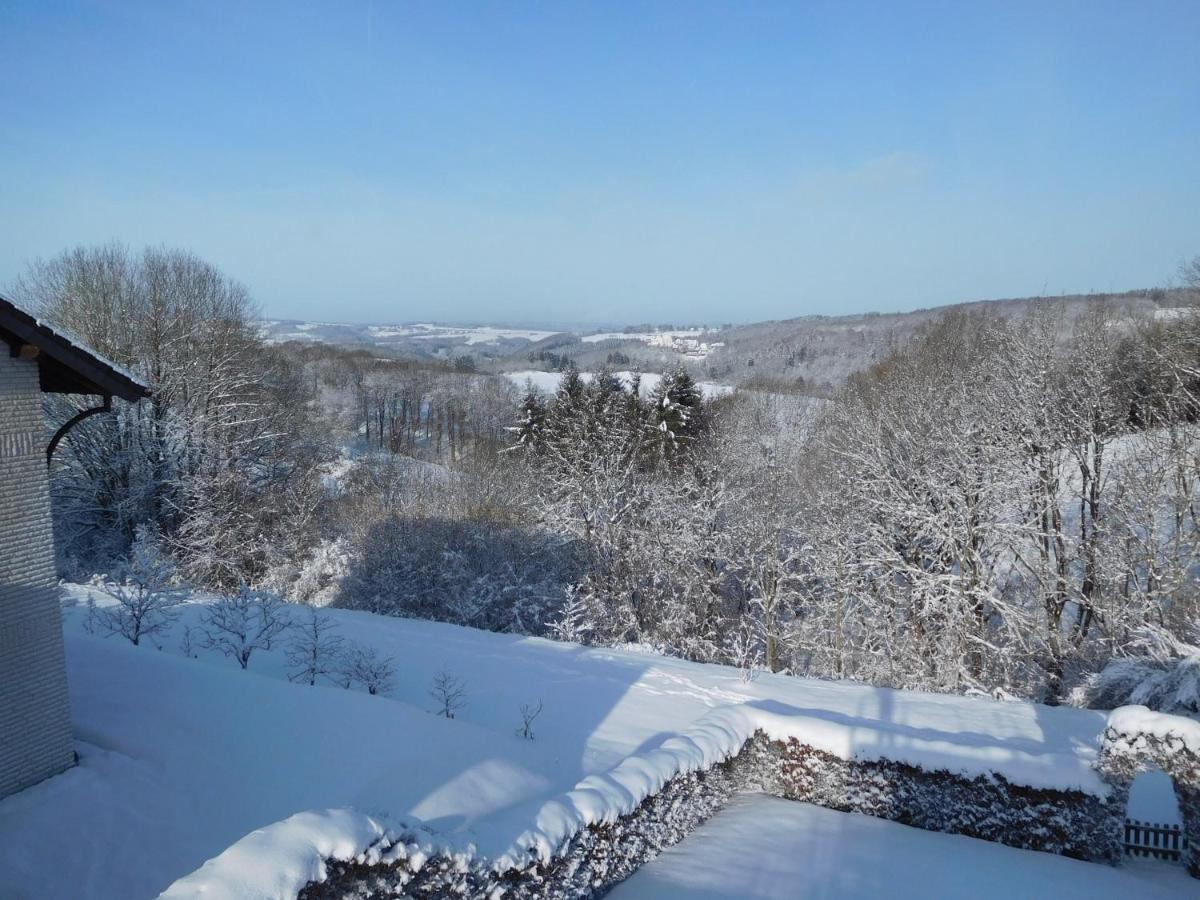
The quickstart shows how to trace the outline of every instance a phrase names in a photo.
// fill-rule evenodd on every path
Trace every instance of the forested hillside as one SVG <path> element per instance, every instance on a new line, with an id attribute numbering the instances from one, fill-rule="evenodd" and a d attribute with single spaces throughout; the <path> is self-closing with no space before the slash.
<path id="1" fill-rule="evenodd" d="M 585 380 L 569 360 L 553 397 L 480 371 L 466 360 L 396 360 L 320 343 L 264 343 L 246 289 L 211 265 L 183 251 L 81 248 L 35 266 L 15 287 L 15 298 L 148 380 L 154 399 L 76 427 L 55 454 L 53 487 L 63 573 L 228 590 L 242 585 L 295 602 L 346 607 L 606 645 L 636 644 L 695 660 L 954 693 L 981 692 L 1110 706 L 1129 699 L 1163 708 L 1197 712 L 1197 490 L 1200 473 L 1200 324 L 1187 289 L 1095 300 L 982 305 L 905 317 L 882 317 L 839 331 L 833 347 L 860 333 L 870 364 L 851 374 L 852 353 L 804 351 L 804 381 L 821 380 L 823 399 L 798 391 L 775 349 L 803 345 L 825 325 L 808 320 L 731 329 L 701 365 L 770 371 L 733 394 L 706 399 L 697 386 L 696 363 L 670 365 L 647 392 L 614 376 L 606 362 Z M 51 402 L 51 423 L 66 419 L 70 403 Z"/>

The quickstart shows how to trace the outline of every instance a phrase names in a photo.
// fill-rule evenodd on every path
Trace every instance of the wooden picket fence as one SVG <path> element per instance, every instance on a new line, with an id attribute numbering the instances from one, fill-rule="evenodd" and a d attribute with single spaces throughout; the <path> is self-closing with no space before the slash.
<path id="1" fill-rule="evenodd" d="M 1136 820 L 1127 819 L 1125 823 L 1124 847 L 1127 855 L 1156 858 L 1162 860 L 1181 861 L 1188 845 L 1187 840 L 1180 825 L 1171 825 L 1143 822 Z"/>

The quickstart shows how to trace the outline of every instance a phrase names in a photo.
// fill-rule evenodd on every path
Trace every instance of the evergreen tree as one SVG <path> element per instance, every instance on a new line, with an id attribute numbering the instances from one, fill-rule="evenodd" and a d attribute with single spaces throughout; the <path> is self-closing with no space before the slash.
<path id="1" fill-rule="evenodd" d="M 516 425 L 508 429 L 515 437 L 515 442 L 510 449 L 536 452 L 540 449 L 547 413 L 547 405 L 541 393 L 530 381 L 527 385 L 520 407 L 520 414 Z"/>
<path id="2" fill-rule="evenodd" d="M 653 457 L 669 460 L 675 460 L 702 430 L 703 422 L 703 398 L 697 383 L 682 365 L 663 375 L 650 399 L 649 442 Z"/>

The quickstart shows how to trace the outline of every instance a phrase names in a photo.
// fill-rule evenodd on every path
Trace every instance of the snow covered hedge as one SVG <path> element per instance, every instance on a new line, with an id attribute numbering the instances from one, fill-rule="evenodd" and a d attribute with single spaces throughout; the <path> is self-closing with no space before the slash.
<path id="1" fill-rule="evenodd" d="M 1152 711 L 1142 706 L 1124 706 L 1110 713 L 1106 725 L 1098 767 L 1127 796 L 1130 784 L 1138 773 L 1152 766 L 1158 767 L 1172 779 L 1189 845 L 1186 861 L 1190 873 L 1200 879 L 1200 723 L 1190 718 Z"/>
<path id="2" fill-rule="evenodd" d="M 1051 852 L 1080 859 L 1114 863 L 1121 859 L 1124 796 L 1020 785 L 995 774 L 966 775 L 884 759 L 846 760 L 796 739 L 776 740 L 760 728 L 723 758 L 701 769 L 685 770 L 719 745 L 699 741 L 697 757 L 679 760 L 686 769 L 655 788 L 659 770 L 652 759 L 633 757 L 590 788 L 592 806 L 586 803 L 587 790 L 578 790 L 544 807 L 535 828 L 524 834 L 507 854 L 494 861 L 444 850 L 432 853 L 410 836 L 385 840 L 354 859 L 329 862 L 323 880 L 308 884 L 300 893 L 301 900 L 327 900 L 347 896 L 369 898 L 394 896 L 398 887 L 411 897 L 467 896 L 519 898 L 561 900 L 599 896 L 705 822 L 738 791 L 758 790 L 839 810 L 860 812 L 930 830 L 967 835 L 1022 848 Z M 618 797 L 604 791 L 638 769 L 646 780 Z"/>
<path id="3" fill-rule="evenodd" d="M 535 849 L 526 867 L 512 868 L 470 854 L 443 849 L 432 852 L 411 834 L 384 839 L 353 859 L 326 862 L 322 880 L 309 882 L 299 893 L 299 900 L 333 900 L 343 898 L 393 898 L 401 888 L 405 897 L 420 898 L 462 897 L 479 898 L 503 897 L 507 900 L 574 900 L 599 896 L 695 829 L 725 805 L 742 784 L 736 760 L 727 760 L 704 772 L 692 772 L 678 776 L 628 814 L 609 822 L 592 823 L 578 832 L 546 863 L 539 860 Z"/>
<path id="4" fill-rule="evenodd" d="M 946 732 L 876 728 L 778 704 L 741 704 L 714 709 L 685 733 L 628 758 L 608 772 L 587 777 L 575 789 L 544 802 L 528 828 L 499 853 L 493 844 L 489 856 L 413 825 L 384 825 L 357 812 L 335 811 L 325 814 L 344 837 L 314 837 L 310 822 L 294 817 L 249 836 L 173 887 L 167 896 L 176 898 L 204 896 L 208 881 L 226 885 L 248 857 L 258 859 L 252 877 L 263 884 L 236 895 L 248 898 L 299 896 L 308 900 L 342 897 L 438 896 L 529 898 L 586 898 L 599 895 L 703 823 L 740 790 L 756 790 L 845 811 L 856 811 L 930 830 L 974 836 L 1017 847 L 1112 863 L 1119 861 L 1128 782 L 1100 777 L 1090 753 L 1056 751 L 1053 747 L 1012 748 L 950 737 Z M 285 860 L 286 878 L 262 866 L 268 858 Z M 346 815 L 359 817 L 348 824 L 337 818 Z M 280 849 L 258 854 L 256 847 Z"/>
<path id="5" fill-rule="evenodd" d="M 774 773 L 773 794 L 846 812 L 858 812 L 932 831 L 967 835 L 1023 849 L 1038 850 L 1084 860 L 1117 863 L 1122 855 L 1121 837 L 1126 807 L 1121 796 L 1102 797 L 1079 790 L 1050 789 L 1013 783 L 998 773 L 965 776 L 945 769 L 928 769 L 887 759 L 846 760 L 793 738 L 786 741 L 763 741 L 751 749 L 768 757 L 761 770 Z"/>

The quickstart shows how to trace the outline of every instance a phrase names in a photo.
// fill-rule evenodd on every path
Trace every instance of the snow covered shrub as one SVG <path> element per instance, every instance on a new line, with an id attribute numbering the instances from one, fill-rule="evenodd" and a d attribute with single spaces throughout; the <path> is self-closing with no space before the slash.
<path id="1" fill-rule="evenodd" d="M 321 540 L 308 556 L 298 564 L 287 558 L 269 571 L 263 582 L 293 602 L 319 607 L 332 606 L 338 597 L 341 579 L 348 573 L 350 565 L 350 547 L 345 539 L 339 537 Z"/>
<path id="2" fill-rule="evenodd" d="M 1112 709 L 1128 705 L 1139 705 L 1161 712 L 1195 717 L 1200 715 L 1200 647 L 1184 642 L 1163 631 L 1155 630 L 1144 635 L 1138 646 L 1143 651 L 1139 656 L 1114 659 L 1073 692 L 1072 700 L 1078 705 L 1096 709 Z"/>
<path id="3" fill-rule="evenodd" d="M 342 581 L 337 606 L 385 614 L 424 618 L 498 631 L 539 634 L 561 604 L 574 567 L 571 550 L 550 533 L 522 529 L 499 522 L 401 516 L 393 515 L 367 528 L 348 573 Z"/>
<path id="4" fill-rule="evenodd" d="M 355 684 L 362 685 L 371 696 L 391 691 L 394 675 L 393 661 L 391 657 L 384 657 L 371 647 L 353 641 L 341 653 L 337 669 L 340 684 L 348 689 Z"/>
<path id="5" fill-rule="evenodd" d="M 520 708 L 522 720 L 522 725 L 516 732 L 518 736 L 531 741 L 534 739 L 534 733 L 532 727 L 533 723 L 543 710 L 543 704 L 540 699 L 536 704 L 522 704 Z"/>
<path id="6" fill-rule="evenodd" d="M 592 617 L 591 605 L 587 598 L 580 595 L 575 585 L 573 585 L 566 588 L 566 601 L 555 620 L 548 624 L 548 635 L 557 640 L 583 644 L 588 644 L 595 629 L 595 623 Z"/>
<path id="7" fill-rule="evenodd" d="M 167 632 L 178 617 L 178 609 L 186 593 L 185 587 L 173 585 L 175 570 L 173 564 L 161 552 L 154 536 L 147 529 L 139 528 L 137 537 L 130 549 L 129 557 L 114 569 L 112 580 L 99 583 L 98 588 L 117 602 L 113 605 L 99 606 L 90 601 L 88 613 L 88 626 L 92 631 L 107 635 L 120 635 L 136 646 L 145 638 L 153 639 Z"/>
<path id="8" fill-rule="evenodd" d="M 214 649 L 237 660 L 242 669 L 246 669 L 255 650 L 270 650 L 291 626 L 290 617 L 283 601 L 273 592 L 255 590 L 242 585 L 234 595 L 222 598 L 206 607 L 201 617 L 204 638 L 203 645 L 206 649 Z"/>
<path id="9" fill-rule="evenodd" d="M 388 836 L 351 860 L 326 859 L 319 880 L 311 882 L 299 893 L 300 900 L 332 900 L 345 897 L 374 898 L 506 897 L 515 900 L 574 900 L 604 896 L 607 890 L 698 828 L 740 791 L 755 791 L 873 815 L 936 831 L 973 835 L 1019 847 L 1028 847 L 1085 859 L 1115 862 L 1121 858 L 1120 832 L 1125 802 L 1073 790 L 1034 789 L 1011 783 L 997 775 L 971 778 L 941 770 L 931 771 L 888 760 L 850 762 L 796 742 L 771 741 L 759 730 L 739 750 L 704 769 L 669 776 L 658 790 L 630 807 L 599 790 L 573 827 L 547 841 L 528 836 L 496 860 L 431 845 L 428 834 L 410 833 Z"/>
<path id="10" fill-rule="evenodd" d="M 315 685 L 318 677 L 333 677 L 337 671 L 343 644 L 342 638 L 331 633 L 335 627 L 331 618 L 310 607 L 306 618 L 294 626 L 294 636 L 287 649 L 288 678 L 293 681 Z"/>

